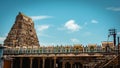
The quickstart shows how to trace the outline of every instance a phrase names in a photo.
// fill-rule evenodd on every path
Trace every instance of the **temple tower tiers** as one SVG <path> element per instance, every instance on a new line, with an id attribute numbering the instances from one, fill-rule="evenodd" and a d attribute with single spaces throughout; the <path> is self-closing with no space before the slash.
<path id="1" fill-rule="evenodd" d="M 30 18 L 19 12 L 20 13 L 16 16 L 16 20 L 9 33 L 8 34 L 7 38 L 5 39 L 4 44 L 6 46 L 39 46 L 39 42 L 37 37 L 36 32 L 34 28 L 34 23 L 31 18 Z"/>

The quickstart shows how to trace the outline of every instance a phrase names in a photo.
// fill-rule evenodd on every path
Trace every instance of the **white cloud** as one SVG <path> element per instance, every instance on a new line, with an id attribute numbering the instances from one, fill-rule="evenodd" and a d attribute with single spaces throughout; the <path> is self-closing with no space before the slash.
<path id="1" fill-rule="evenodd" d="M 41 20 L 45 19 L 52 18 L 52 16 L 29 16 L 34 20 Z"/>
<path id="2" fill-rule="evenodd" d="M 44 32 L 50 28 L 50 25 L 36 25 L 36 29 L 37 35 L 39 38 L 40 36 L 45 37 L 52 38 L 52 36 L 50 36 Z"/>
<path id="3" fill-rule="evenodd" d="M 43 32 L 37 32 L 37 36 L 40 37 L 45 37 L 50 38 L 54 38 L 54 37 L 47 34 Z"/>
<path id="4" fill-rule="evenodd" d="M 2 44 L 6 37 L 0 37 L 0 43 Z"/>
<path id="5" fill-rule="evenodd" d="M 79 31 L 82 27 L 77 24 L 76 24 L 74 20 L 70 20 L 65 23 L 64 27 L 73 32 L 75 31 Z"/>
<path id="6" fill-rule="evenodd" d="M 94 19 L 90 21 L 92 22 L 90 23 L 97 24 L 98 22 L 98 21 Z"/>
<path id="7" fill-rule="evenodd" d="M 77 40 L 79 39 L 73 38 L 71 39 L 70 39 L 73 43 L 77 43 L 81 41 Z"/>
<path id="8" fill-rule="evenodd" d="M 120 7 L 108 7 L 107 10 L 118 11 L 120 11 Z"/>
<path id="9" fill-rule="evenodd" d="M 36 29 L 38 29 L 36 30 L 41 32 L 48 29 L 50 26 L 48 25 L 37 25 Z"/>

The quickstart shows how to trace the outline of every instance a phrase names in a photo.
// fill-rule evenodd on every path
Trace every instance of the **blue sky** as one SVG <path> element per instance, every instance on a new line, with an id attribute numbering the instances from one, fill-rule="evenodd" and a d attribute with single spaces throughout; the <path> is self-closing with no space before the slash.
<path id="1" fill-rule="evenodd" d="M 32 18 L 34 22 L 37 33 L 40 43 L 40 45 L 47 45 L 45 46 L 52 45 L 66 45 L 81 44 L 85 45 L 90 44 L 96 44 L 100 45 L 102 41 L 106 41 L 107 39 L 108 33 L 108 29 L 115 28 L 117 29 L 117 36 L 120 36 L 120 0 L 33 0 L 35 1 L 31 0 L 1 0 L 0 3 L 0 30 L 0 43 L 3 43 L 3 41 L 6 37 L 11 28 L 15 21 L 15 18 L 19 11 L 26 15 Z M 112 37 L 110 37 L 110 41 L 112 41 Z"/>

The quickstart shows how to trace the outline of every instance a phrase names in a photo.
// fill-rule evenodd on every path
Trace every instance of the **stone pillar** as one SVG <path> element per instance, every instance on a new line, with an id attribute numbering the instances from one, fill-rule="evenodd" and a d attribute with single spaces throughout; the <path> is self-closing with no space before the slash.
<path id="1" fill-rule="evenodd" d="M 70 62 L 71 68 L 72 68 L 73 64 L 73 62 Z"/>
<path id="2" fill-rule="evenodd" d="M 54 57 L 54 68 L 56 68 L 56 57 Z"/>
<path id="3" fill-rule="evenodd" d="M 77 67 L 75 63 L 74 68 L 76 68 Z"/>
<path id="4" fill-rule="evenodd" d="M 11 68 L 13 68 L 13 60 L 15 59 L 13 59 L 9 62 L 11 62 Z"/>
<path id="5" fill-rule="evenodd" d="M 118 60 L 118 68 L 120 68 L 120 53 L 119 51 Z M 120 52 L 120 48 L 119 46 L 119 50 Z"/>
<path id="6" fill-rule="evenodd" d="M 50 68 L 53 68 L 51 67 L 52 65 L 52 60 L 50 58 Z"/>
<path id="7" fill-rule="evenodd" d="M 32 64 L 33 58 L 31 56 L 30 61 L 30 68 L 32 68 Z"/>
<path id="8" fill-rule="evenodd" d="M 82 68 L 84 68 L 84 64 L 82 64 Z"/>
<path id="9" fill-rule="evenodd" d="M 38 68 L 40 68 L 40 58 L 38 58 Z"/>
<path id="10" fill-rule="evenodd" d="M 77 64 L 77 68 L 79 68 L 79 66 L 81 65 Z"/>
<path id="11" fill-rule="evenodd" d="M 23 58 L 20 58 L 20 68 L 22 68 Z"/>
<path id="12" fill-rule="evenodd" d="M 45 58 L 43 56 L 43 61 L 42 68 L 45 68 Z"/>
<path id="13" fill-rule="evenodd" d="M 62 64 L 62 68 L 65 68 L 65 62 L 63 60 Z"/>

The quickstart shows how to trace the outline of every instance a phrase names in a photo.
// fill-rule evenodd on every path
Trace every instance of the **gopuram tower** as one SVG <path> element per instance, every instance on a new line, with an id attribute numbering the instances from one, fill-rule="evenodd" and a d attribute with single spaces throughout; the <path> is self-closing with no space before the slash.
<path id="1" fill-rule="evenodd" d="M 4 43 L 5 46 L 13 47 L 18 46 L 39 46 L 39 42 L 37 37 L 36 32 L 34 28 L 34 23 L 31 18 L 28 17 L 20 12 L 19 13 L 16 17 L 16 18 L 15 22 L 10 31 L 8 34 L 8 35 L 5 40 Z"/>

